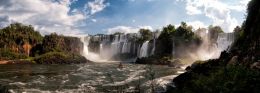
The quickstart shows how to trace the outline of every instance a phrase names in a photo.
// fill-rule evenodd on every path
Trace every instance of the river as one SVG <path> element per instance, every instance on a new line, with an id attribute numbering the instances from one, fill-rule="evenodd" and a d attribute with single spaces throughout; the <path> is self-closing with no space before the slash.
<path id="1" fill-rule="evenodd" d="M 96 93 L 119 92 L 127 92 L 142 91 L 140 92 L 145 93 L 151 92 L 151 89 L 154 89 L 158 92 L 165 90 L 165 85 L 169 83 L 175 77 L 184 70 L 178 69 L 166 66 L 143 65 L 135 64 L 124 63 L 122 68 L 118 67 L 119 63 L 88 63 L 86 64 L 59 65 L 44 65 L 34 64 L 12 65 L 0 65 L 0 84 L 7 86 L 10 90 L 10 92 L 17 93 L 65 93 Z"/>

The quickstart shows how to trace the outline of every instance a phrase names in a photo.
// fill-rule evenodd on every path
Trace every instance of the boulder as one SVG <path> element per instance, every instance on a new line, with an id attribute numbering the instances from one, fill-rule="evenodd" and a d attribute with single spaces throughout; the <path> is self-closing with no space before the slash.
<path id="1" fill-rule="evenodd" d="M 251 67 L 249 68 L 254 69 L 260 69 L 260 63 L 259 62 L 255 62 L 249 66 Z"/>
<path id="2" fill-rule="evenodd" d="M 228 63 L 228 65 L 233 65 L 237 64 L 238 60 L 238 56 L 233 56 Z"/>

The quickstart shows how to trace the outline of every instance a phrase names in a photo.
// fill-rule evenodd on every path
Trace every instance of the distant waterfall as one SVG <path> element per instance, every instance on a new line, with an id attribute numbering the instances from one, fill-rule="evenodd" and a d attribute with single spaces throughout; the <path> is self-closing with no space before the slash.
<path id="1" fill-rule="evenodd" d="M 235 39 L 234 33 L 220 33 L 218 36 L 217 42 L 217 46 L 221 51 L 228 50 L 229 47 L 231 46 Z"/>
<path id="2" fill-rule="evenodd" d="M 131 51 L 131 43 L 129 42 L 124 42 L 123 45 L 121 54 L 122 53 L 130 53 Z"/>
<path id="3" fill-rule="evenodd" d="M 88 48 L 90 41 L 89 43 L 90 39 L 90 36 L 85 36 L 87 37 L 81 37 L 81 41 L 83 44 L 83 50 L 81 54 L 86 58 L 91 61 L 98 62 L 104 62 L 104 59 L 103 61 L 97 53 L 90 52 L 89 50 L 89 46 Z"/>
<path id="4" fill-rule="evenodd" d="M 157 39 L 156 34 L 157 33 L 153 33 L 153 45 L 151 55 L 154 55 L 155 54 L 156 42 L 156 37 Z"/>
<path id="5" fill-rule="evenodd" d="M 217 58 L 219 57 L 222 51 L 226 50 L 231 46 L 234 41 L 235 37 L 234 38 L 234 33 L 219 33 L 218 36 L 216 43 L 214 43 L 210 42 L 208 35 L 208 32 L 207 34 L 205 30 L 204 33 L 197 34 L 200 35 L 202 38 L 203 42 L 199 49 L 198 50 L 196 54 L 192 53 L 190 54 L 192 58 L 194 58 L 196 60 L 205 60 Z"/>
<path id="6" fill-rule="evenodd" d="M 136 46 L 139 45 L 135 42 L 137 34 L 119 34 L 115 35 L 99 35 L 89 36 L 89 41 L 84 41 L 84 43 L 85 43 L 89 42 L 90 43 L 85 45 L 86 49 L 88 48 L 88 55 L 90 52 L 99 56 L 95 56 L 99 59 L 110 61 L 119 60 L 121 60 L 120 58 L 120 56 L 124 56 L 124 58 L 122 60 L 133 59 L 137 54 L 138 53 L 137 50 L 138 47 Z"/>
<path id="7" fill-rule="evenodd" d="M 118 60 L 123 61 L 121 60 L 135 59 L 136 57 L 140 58 L 144 57 L 148 57 L 156 54 L 156 43 L 161 41 L 157 41 L 158 36 L 159 38 L 160 32 L 154 32 L 153 34 L 153 38 L 142 43 L 139 43 L 137 39 L 141 37 L 138 33 L 124 34 L 106 35 L 102 34 L 90 36 L 82 37 L 81 40 L 83 42 L 84 46 L 82 53 L 83 56 L 92 61 L 113 61 Z M 187 54 L 191 59 L 200 60 L 206 60 L 214 58 L 218 58 L 221 52 L 221 51 L 226 50 L 228 49 L 230 45 L 234 42 L 234 38 L 235 38 L 233 33 L 222 33 L 218 34 L 218 39 L 217 37 L 216 41 L 211 41 L 211 39 L 209 35 L 206 30 L 199 33 L 195 33 L 200 36 L 201 36 L 203 41 L 201 45 L 198 49 Z M 176 42 L 171 42 L 173 43 L 172 48 L 172 56 L 175 56 L 179 54 L 179 50 L 177 52 L 178 46 Z"/>
<path id="8" fill-rule="evenodd" d="M 140 51 L 140 53 L 139 58 L 144 57 L 148 57 L 148 49 L 149 41 L 145 41 L 142 45 Z"/>
<path id="9" fill-rule="evenodd" d="M 174 57 L 176 53 L 175 48 L 176 50 L 175 46 L 175 42 L 173 40 L 172 49 L 172 54 Z"/>
<path id="10" fill-rule="evenodd" d="M 91 39 L 87 36 L 85 37 L 81 37 L 81 39 L 80 39 L 83 44 L 83 50 L 81 54 L 86 57 L 89 53 L 88 51 L 89 39 Z"/>

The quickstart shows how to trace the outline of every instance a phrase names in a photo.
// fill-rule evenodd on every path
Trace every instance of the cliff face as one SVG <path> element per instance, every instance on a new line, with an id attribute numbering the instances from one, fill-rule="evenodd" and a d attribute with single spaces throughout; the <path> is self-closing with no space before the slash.
<path id="1" fill-rule="evenodd" d="M 50 52 L 63 52 L 71 54 L 80 54 L 83 49 L 83 44 L 80 40 L 79 38 L 75 37 L 64 36 L 58 35 L 54 33 L 43 37 L 39 32 L 35 31 L 33 27 L 29 25 L 29 26 L 21 24 L 22 23 L 15 23 L 13 24 L 9 24 L 11 25 L 1 29 L 0 30 L 0 60 L 23 59 L 29 57 L 29 56 L 33 57 L 41 55 Z"/>
<path id="2" fill-rule="evenodd" d="M 60 36 L 56 34 L 52 34 L 50 35 L 46 35 L 43 40 L 42 47 L 42 51 L 43 53 L 52 52 L 67 52 L 76 54 L 80 54 L 83 49 L 83 44 L 80 40 L 80 38 L 74 37 L 64 36 Z"/>
<path id="3" fill-rule="evenodd" d="M 244 29 L 241 33 L 240 31 L 240 36 L 237 41 L 233 46 L 231 50 L 231 54 L 234 56 L 238 56 L 238 60 L 240 60 L 240 62 L 238 63 L 248 66 L 253 63 L 256 62 L 260 61 L 260 25 L 260 1 L 258 0 L 252 0 L 248 5 L 248 10 L 247 8 L 248 14 L 246 20 L 243 25 Z"/>

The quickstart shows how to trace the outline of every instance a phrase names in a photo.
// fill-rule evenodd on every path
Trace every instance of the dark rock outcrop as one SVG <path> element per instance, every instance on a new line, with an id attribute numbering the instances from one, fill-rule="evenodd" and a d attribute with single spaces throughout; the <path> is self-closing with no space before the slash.
<path id="1" fill-rule="evenodd" d="M 0 93 L 10 93 L 7 87 L 0 84 Z"/>
<path id="2" fill-rule="evenodd" d="M 260 81 L 260 65 L 258 60 L 260 60 L 260 20 L 260 0 L 251 0 L 248 5 L 248 10 L 247 8 L 248 14 L 246 20 L 242 26 L 243 30 L 240 34 L 236 41 L 228 52 L 222 52 L 220 58 L 213 60 L 209 60 L 205 62 L 199 63 L 195 63 L 190 67 L 186 69 L 189 70 L 185 73 L 180 75 L 172 80 L 176 87 L 169 87 L 167 93 L 220 93 L 218 92 L 225 93 L 259 93 Z"/>

